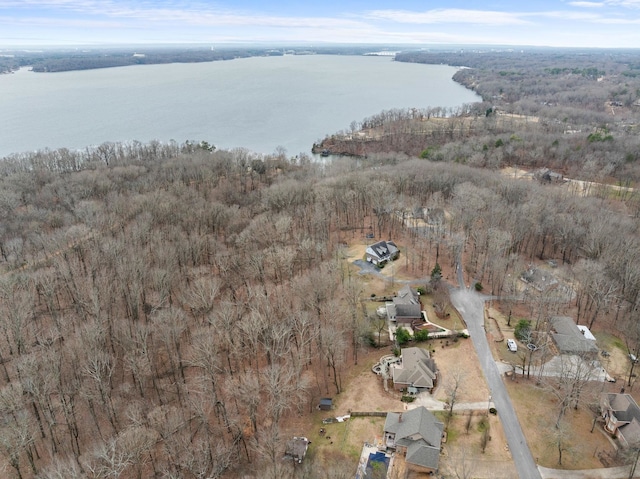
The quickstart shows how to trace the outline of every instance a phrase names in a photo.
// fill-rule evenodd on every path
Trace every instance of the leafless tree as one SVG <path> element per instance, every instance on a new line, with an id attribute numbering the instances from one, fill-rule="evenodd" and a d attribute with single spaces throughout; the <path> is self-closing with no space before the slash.
<path id="1" fill-rule="evenodd" d="M 453 410 L 458 398 L 460 392 L 460 388 L 462 388 L 466 377 L 466 372 L 460 369 L 455 369 L 445 381 L 445 391 L 447 398 L 448 407 L 447 408 L 446 425 L 447 429 L 453 415 Z"/>

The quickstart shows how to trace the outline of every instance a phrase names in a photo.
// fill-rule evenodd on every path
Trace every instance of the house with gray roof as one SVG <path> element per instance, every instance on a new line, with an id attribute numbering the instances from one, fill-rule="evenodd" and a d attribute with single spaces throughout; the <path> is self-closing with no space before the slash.
<path id="1" fill-rule="evenodd" d="M 551 335 L 556 346 L 560 354 L 564 354 L 584 356 L 597 356 L 598 349 L 594 340 L 588 338 L 578 327 L 571 317 L 561 316 L 550 318 L 550 322 L 552 330 Z"/>
<path id="2" fill-rule="evenodd" d="M 605 422 L 604 429 L 618 439 L 623 447 L 635 446 L 640 444 L 640 408 L 631 395 L 627 394 L 604 393 L 601 397 L 601 406 L 602 416 Z"/>
<path id="3" fill-rule="evenodd" d="M 383 265 L 391 260 L 395 260 L 399 255 L 399 249 L 393 241 L 381 241 L 371 245 L 366 248 L 365 253 L 366 260 L 376 265 Z"/>
<path id="4" fill-rule="evenodd" d="M 411 347 L 401 349 L 401 362 L 391 365 L 391 374 L 395 390 L 407 390 L 414 387 L 418 391 L 431 391 L 437 383 L 438 371 L 435 362 L 430 356 L 429 352 L 425 349 L 417 347 Z"/>
<path id="5" fill-rule="evenodd" d="M 424 321 L 421 305 L 403 304 L 391 304 L 387 309 L 389 319 L 397 323 L 398 326 L 409 326 L 413 327 L 416 323 L 421 325 Z"/>
<path id="6" fill-rule="evenodd" d="M 311 442 L 305 437 L 294 437 L 289 441 L 287 442 L 285 454 L 285 458 L 292 459 L 297 463 L 301 464 L 306 455 L 308 448 L 308 446 Z"/>
<path id="7" fill-rule="evenodd" d="M 551 170 L 548 168 L 541 168 L 534 173 L 534 178 L 544 183 L 560 183 L 564 182 L 564 178 L 562 174 Z"/>
<path id="8" fill-rule="evenodd" d="M 394 304 L 415 304 L 420 305 L 420 297 L 419 293 L 408 285 L 406 285 L 398 291 L 397 296 L 393 298 Z"/>
<path id="9" fill-rule="evenodd" d="M 384 442 L 387 448 L 393 450 L 398 454 L 404 455 L 407 466 L 411 470 L 432 474 L 438 471 L 439 458 L 443 431 L 444 427 L 442 422 L 438 421 L 435 416 L 424 407 L 420 407 L 400 413 L 388 412 L 384 428 Z"/>
<path id="10" fill-rule="evenodd" d="M 398 295 L 392 298 L 392 302 L 386 302 L 387 317 L 390 321 L 394 322 L 399 326 L 407 326 L 412 327 L 416 325 L 424 323 L 425 318 L 423 316 L 422 307 L 420 301 L 420 297 L 417 291 L 407 285 L 398 291 Z"/>

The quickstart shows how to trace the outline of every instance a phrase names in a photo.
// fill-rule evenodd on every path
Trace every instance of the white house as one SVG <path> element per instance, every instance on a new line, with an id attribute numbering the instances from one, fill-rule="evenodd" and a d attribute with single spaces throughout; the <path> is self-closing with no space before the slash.
<path id="1" fill-rule="evenodd" d="M 399 250 L 395 243 L 391 241 L 381 241 L 367 247 L 365 251 L 367 261 L 377 265 L 382 265 L 391 260 L 395 260 L 399 255 Z"/>

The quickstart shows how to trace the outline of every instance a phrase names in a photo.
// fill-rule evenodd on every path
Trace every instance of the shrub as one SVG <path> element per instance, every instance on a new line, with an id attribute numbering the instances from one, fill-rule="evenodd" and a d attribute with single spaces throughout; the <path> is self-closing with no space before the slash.
<path id="1" fill-rule="evenodd" d="M 404 328 L 400 327 L 396 329 L 396 338 L 397 344 L 401 346 L 407 344 L 411 338 L 411 337 L 410 333 Z"/>
<path id="2" fill-rule="evenodd" d="M 519 320 L 515 327 L 514 333 L 516 338 L 521 341 L 525 341 L 528 337 L 530 333 L 531 327 L 531 320 L 521 319 L 523 320 Z"/>
<path id="3" fill-rule="evenodd" d="M 423 342 L 428 340 L 429 338 L 429 332 L 426 330 L 419 330 L 414 333 L 414 340 L 418 342 Z"/>
<path id="4" fill-rule="evenodd" d="M 436 159 L 438 158 L 434 158 L 434 154 L 438 151 L 438 147 L 436 146 L 432 146 L 424 149 L 420 154 L 420 158 L 425 159 Z"/>
<path id="5" fill-rule="evenodd" d="M 588 135 L 587 139 L 589 143 L 598 142 L 613 141 L 613 136 L 609 134 L 604 135 L 600 132 L 596 132 L 589 135 Z"/>
<path id="6" fill-rule="evenodd" d="M 367 345 L 371 347 L 375 348 L 379 346 L 377 342 L 373 333 L 373 332 L 370 331 L 365 333 L 362 336 L 362 338 Z"/>
<path id="7" fill-rule="evenodd" d="M 477 428 L 479 432 L 483 432 L 487 430 L 489 428 L 489 424 L 486 418 L 487 417 L 482 417 L 478 423 L 477 426 Z"/>
<path id="8" fill-rule="evenodd" d="M 481 283 L 480 282 L 476 282 L 474 286 L 475 290 L 479 292 L 483 290 L 483 287 Z"/>
<path id="9" fill-rule="evenodd" d="M 441 279 L 442 275 L 442 271 L 441 267 L 437 262 L 431 272 L 431 279 L 435 282 Z"/>
<path id="10" fill-rule="evenodd" d="M 414 396 L 404 395 L 401 397 L 401 401 L 404 402 L 409 403 L 414 402 L 416 398 Z"/>

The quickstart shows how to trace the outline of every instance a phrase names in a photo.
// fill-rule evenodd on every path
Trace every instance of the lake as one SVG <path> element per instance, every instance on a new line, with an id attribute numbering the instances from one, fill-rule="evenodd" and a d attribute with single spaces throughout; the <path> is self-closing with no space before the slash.
<path id="1" fill-rule="evenodd" d="M 48 148 L 78 149 L 107 142 L 204 140 L 221 148 L 244 147 L 260 153 L 272 153 L 281 145 L 290 156 L 310 150 L 313 143 L 328 134 L 348 129 L 352 121 L 358 121 L 386 109 L 403 108 L 453 107 L 479 101 L 480 97 L 451 80 L 456 69 L 445 65 L 427 65 L 396 62 L 387 57 L 318 55 L 292 56 L 260 57 L 205 63 L 151 65 L 56 73 L 34 73 L 24 69 L 12 74 L 0 75 L 0 157 L 13 153 Z"/>

